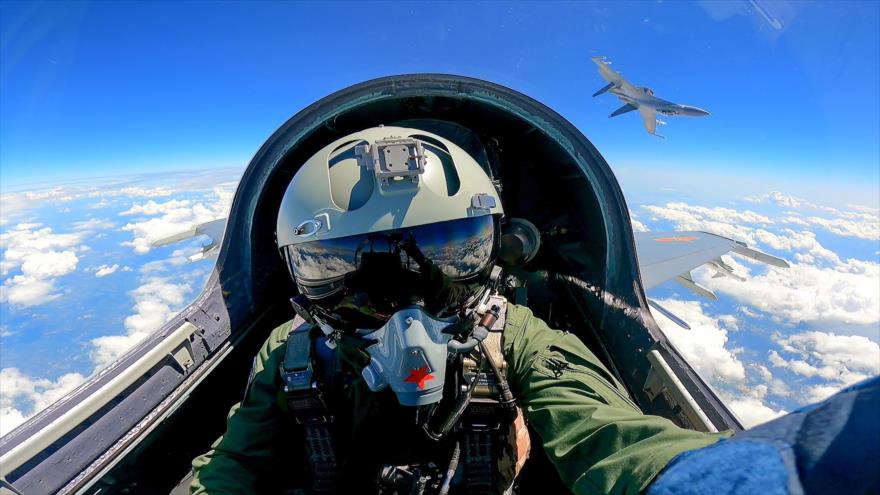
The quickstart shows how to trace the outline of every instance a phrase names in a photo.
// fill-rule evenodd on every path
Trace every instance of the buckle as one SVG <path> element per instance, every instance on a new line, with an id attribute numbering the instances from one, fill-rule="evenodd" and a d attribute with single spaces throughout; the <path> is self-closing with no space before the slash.
<path id="1" fill-rule="evenodd" d="M 284 392 L 288 393 L 299 392 L 311 388 L 313 380 L 313 370 L 310 363 L 306 368 L 289 371 L 282 369 L 281 376 L 284 383 Z"/>
<path id="2" fill-rule="evenodd" d="M 322 393 L 313 380 L 314 373 L 310 363 L 307 367 L 289 371 L 282 369 L 281 376 L 284 383 L 284 391 L 288 408 L 297 423 L 302 425 L 323 424 L 332 422 L 333 418 L 328 412 Z"/>

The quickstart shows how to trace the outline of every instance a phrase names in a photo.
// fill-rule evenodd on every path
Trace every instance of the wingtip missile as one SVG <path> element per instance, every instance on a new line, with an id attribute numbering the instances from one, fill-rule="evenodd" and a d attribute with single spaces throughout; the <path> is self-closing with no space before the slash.
<path id="1" fill-rule="evenodd" d="M 686 330 L 691 330 L 691 327 L 683 320 L 667 309 L 665 308 L 655 301 L 649 298 L 647 301 L 649 305 L 665 316 L 674 323 L 682 328 Z"/>
<path id="2" fill-rule="evenodd" d="M 790 266 L 786 260 L 762 252 L 756 249 L 751 248 L 736 240 L 736 244 L 733 248 L 733 252 L 760 262 L 781 268 L 789 268 Z"/>

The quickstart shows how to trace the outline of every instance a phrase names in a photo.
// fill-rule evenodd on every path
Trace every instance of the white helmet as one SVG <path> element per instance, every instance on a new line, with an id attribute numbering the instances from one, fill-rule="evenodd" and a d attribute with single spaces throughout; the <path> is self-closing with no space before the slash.
<path id="1" fill-rule="evenodd" d="M 454 314 L 469 305 L 483 292 L 495 261 L 498 242 L 498 224 L 503 212 L 496 189 L 484 170 L 471 156 L 449 140 L 418 129 L 380 126 L 353 133 L 327 145 L 303 164 L 289 184 L 281 204 L 276 231 L 278 246 L 302 295 L 345 322 L 363 329 L 380 325 L 398 309 L 417 302 L 436 315 Z"/>

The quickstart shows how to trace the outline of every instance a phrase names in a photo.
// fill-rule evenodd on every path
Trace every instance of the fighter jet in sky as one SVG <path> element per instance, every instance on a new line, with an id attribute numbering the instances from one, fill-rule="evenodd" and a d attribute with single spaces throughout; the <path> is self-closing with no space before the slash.
<path id="1" fill-rule="evenodd" d="M 638 110 L 648 133 L 662 138 L 664 137 L 656 133 L 656 125 L 665 123 L 657 118 L 657 113 L 670 116 L 687 116 L 696 117 L 710 115 L 707 111 L 693 106 L 678 104 L 655 97 L 652 89 L 645 87 L 637 87 L 625 79 L 617 72 L 610 68 L 610 63 L 603 56 L 592 57 L 593 62 L 597 64 L 601 77 L 609 83 L 592 95 L 595 97 L 608 92 L 615 95 L 625 104 L 610 114 L 608 118 L 617 116 L 634 110 Z"/>

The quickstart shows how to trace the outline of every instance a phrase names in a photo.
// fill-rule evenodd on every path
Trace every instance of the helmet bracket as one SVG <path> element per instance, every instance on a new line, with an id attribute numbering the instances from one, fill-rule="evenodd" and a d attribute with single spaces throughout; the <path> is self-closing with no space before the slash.
<path id="1" fill-rule="evenodd" d="M 381 186 L 388 186 L 391 181 L 398 181 L 407 180 L 414 184 L 418 184 L 419 176 L 425 171 L 426 157 L 423 147 L 417 139 L 392 137 L 386 139 L 378 140 L 370 145 L 360 145 L 355 147 L 355 153 L 361 165 L 368 169 L 372 169 Z"/>

